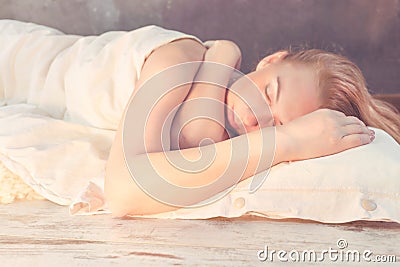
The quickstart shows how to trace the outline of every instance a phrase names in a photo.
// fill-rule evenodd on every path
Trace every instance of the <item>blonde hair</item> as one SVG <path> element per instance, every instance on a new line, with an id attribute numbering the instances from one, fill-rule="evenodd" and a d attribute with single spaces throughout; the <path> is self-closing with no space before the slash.
<path id="1" fill-rule="evenodd" d="M 374 98 L 369 92 L 366 85 L 365 79 L 360 69 L 352 62 L 348 59 L 340 55 L 316 49 L 311 49 L 295 52 L 290 52 L 283 60 L 295 63 L 305 64 L 316 69 L 318 80 L 318 88 L 320 89 L 323 103 L 321 108 L 327 108 L 340 111 L 349 116 L 356 116 L 368 126 L 382 129 L 388 133 L 400 144 L 400 116 L 399 112 L 395 107 L 388 103 Z"/>

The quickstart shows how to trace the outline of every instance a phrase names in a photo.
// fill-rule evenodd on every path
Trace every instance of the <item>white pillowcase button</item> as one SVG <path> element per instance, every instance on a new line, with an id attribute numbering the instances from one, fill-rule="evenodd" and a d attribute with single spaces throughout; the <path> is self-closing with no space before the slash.
<path id="1" fill-rule="evenodd" d="M 240 198 L 235 199 L 233 205 L 234 203 L 234 207 L 238 209 L 240 209 L 244 207 L 245 205 L 245 199 L 242 197 L 238 197 Z"/>
<path id="2" fill-rule="evenodd" d="M 368 199 L 362 199 L 361 202 L 361 206 L 367 211 L 373 211 L 377 208 L 377 204 L 372 200 Z"/>

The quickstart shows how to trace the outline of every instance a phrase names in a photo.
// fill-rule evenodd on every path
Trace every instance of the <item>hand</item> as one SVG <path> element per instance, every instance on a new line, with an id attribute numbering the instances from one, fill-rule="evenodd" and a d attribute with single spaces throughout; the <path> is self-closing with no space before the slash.
<path id="1" fill-rule="evenodd" d="M 241 53 L 240 49 L 234 42 L 227 40 L 214 40 L 212 41 L 208 41 L 203 44 L 208 48 L 205 54 L 204 61 L 208 61 L 215 62 L 227 65 L 233 68 L 239 69 L 241 62 Z"/>
<path id="2" fill-rule="evenodd" d="M 288 145 L 284 152 L 289 154 L 284 156 L 290 160 L 300 160 L 324 156 L 337 153 L 351 148 L 370 143 L 374 138 L 374 132 L 366 127 L 362 121 L 355 117 L 351 116 L 347 116 L 341 112 L 327 109 L 320 109 L 292 121 L 284 125 L 277 126 L 277 141 Z"/>

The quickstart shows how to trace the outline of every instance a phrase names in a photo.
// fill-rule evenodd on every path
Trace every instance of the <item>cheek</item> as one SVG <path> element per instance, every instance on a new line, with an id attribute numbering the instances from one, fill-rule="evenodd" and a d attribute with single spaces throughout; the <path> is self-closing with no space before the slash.
<path id="1" fill-rule="evenodd" d="M 287 101 L 280 101 L 281 102 L 277 104 L 272 108 L 273 116 L 277 121 L 278 119 L 281 123 L 285 123 L 288 122 L 290 115 L 289 116 L 290 110 L 290 108 L 287 108 L 288 104 L 287 105 Z M 283 100 L 283 98 L 281 99 Z"/>
<path id="2" fill-rule="evenodd" d="M 280 102 L 274 108 L 274 115 L 284 124 L 314 111 L 318 108 L 317 101 L 313 95 L 307 95 L 304 91 L 303 93 L 299 92 L 300 93 L 294 93 L 290 95 L 282 97 Z"/>
<path id="3" fill-rule="evenodd" d="M 259 103 L 255 103 L 251 108 L 246 104 L 238 97 L 234 94 L 228 92 L 227 97 L 227 107 L 233 109 L 235 113 L 235 120 L 239 125 L 240 121 L 243 123 L 247 130 L 251 131 L 259 127 L 269 127 L 274 125 L 273 117 L 271 109 L 267 103 L 263 101 Z"/>

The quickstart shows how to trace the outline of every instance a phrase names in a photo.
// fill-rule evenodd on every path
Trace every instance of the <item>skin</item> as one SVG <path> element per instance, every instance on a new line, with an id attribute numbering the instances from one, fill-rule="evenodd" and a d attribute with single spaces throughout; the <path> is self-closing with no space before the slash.
<path id="1" fill-rule="evenodd" d="M 180 149 L 199 146 L 204 138 L 211 138 L 215 143 L 229 138 L 224 126 L 229 126 L 239 135 L 265 127 L 281 125 L 318 109 L 321 105 L 321 101 L 317 86 L 315 74 L 311 68 L 282 62 L 282 58 L 287 52 L 278 52 L 263 59 L 258 65 L 256 71 L 248 74 L 237 81 L 231 86 L 232 90 L 223 91 L 216 86 L 200 84 L 193 85 L 186 100 L 202 97 L 209 97 L 226 103 L 227 107 L 225 111 L 221 109 L 213 111 L 221 116 L 215 116 L 219 124 L 212 120 L 199 119 L 189 123 L 182 127 L 182 122 L 186 122 L 197 106 L 184 103 L 176 118 L 173 129 L 174 139 L 179 134 L 176 128 L 181 129 L 179 147 L 175 141 L 172 149 Z M 228 55 L 223 55 L 222 61 L 219 55 L 217 58 L 209 48 L 204 59 L 224 64 L 236 68 L 240 60 L 240 49 L 226 49 L 226 45 L 232 45 L 228 42 L 221 45 L 225 54 L 229 51 L 230 55 L 238 53 L 232 60 L 226 59 Z M 223 77 L 219 82 L 227 85 L 230 72 L 224 78 L 222 73 L 218 74 Z M 250 103 L 245 103 L 244 99 L 254 100 Z M 226 112 L 226 121 L 222 116 Z M 211 56 L 207 56 L 211 51 Z M 261 101 L 256 101 L 261 97 Z"/>
<path id="2" fill-rule="evenodd" d="M 218 180 L 217 185 L 210 189 L 191 196 L 187 203 L 189 205 L 202 201 L 230 187 L 240 180 L 246 179 L 272 166 L 285 161 L 306 159 L 328 155 L 371 142 L 371 132 L 362 122 L 353 117 L 347 117 L 342 113 L 332 110 L 322 109 L 314 111 L 318 105 L 318 97 L 313 87 L 313 77 L 302 73 L 296 73 L 301 76 L 290 76 L 293 70 L 290 66 L 279 64 L 279 57 L 273 58 L 261 60 L 256 72 L 248 74 L 262 93 L 266 84 L 273 84 L 277 76 L 281 77 L 281 91 L 278 100 L 275 96 L 277 87 L 272 86 L 265 98 L 270 104 L 275 121 L 282 122 L 273 127 L 270 119 L 263 117 L 257 125 L 251 122 L 251 113 L 240 105 L 245 105 L 224 91 L 216 93 L 215 87 L 206 84 L 190 85 L 183 85 L 159 102 L 148 118 L 145 139 L 147 151 L 143 151 L 132 149 L 129 153 L 135 163 L 141 167 L 148 157 L 156 172 L 165 179 L 176 185 L 185 187 L 202 186 Z M 106 167 L 105 194 L 110 208 L 114 216 L 152 214 L 174 210 L 180 207 L 162 203 L 143 192 L 132 178 L 125 163 L 122 148 L 122 121 L 121 119 Z M 165 45 L 155 50 L 147 59 L 143 67 L 140 78 L 128 103 L 144 81 L 165 68 L 186 62 L 207 60 L 235 67 L 240 61 L 240 51 L 233 42 L 223 41 L 216 42 L 208 49 L 194 40 L 182 39 Z M 172 141 L 170 151 L 163 152 L 160 140 L 161 124 L 176 105 L 200 96 L 210 97 L 222 101 L 226 100 L 228 106 L 233 106 L 237 116 L 247 122 L 243 129 L 237 128 L 237 132 L 248 131 L 232 139 L 226 139 L 224 128 L 224 110 L 217 106 L 210 111 L 223 122 L 219 124 L 206 119 L 195 120 L 192 125 L 186 124 L 186 131 L 181 130 L 180 120 L 186 115 L 184 106 L 175 115 L 171 131 L 171 140 L 177 140 L 174 146 L 181 145 L 180 151 L 173 151 L 174 145 Z M 209 167 L 199 172 L 193 173 L 181 170 L 171 165 L 169 160 L 177 160 L 180 153 L 189 160 L 214 151 L 216 156 Z M 198 75 L 213 75 L 200 67 L 184 74 L 194 78 Z M 237 177 L 230 177 L 218 181 L 219 176 L 232 166 Z M 234 159 L 226 156 L 239 149 L 248 146 L 248 152 Z M 215 145 L 197 146 L 205 136 L 214 139 Z M 298 101 L 308 95 L 310 101 L 308 106 Z M 193 129 L 212 129 L 199 135 Z M 220 82 L 227 82 L 227 74 L 222 76 Z M 293 110 L 287 109 L 286 105 L 292 105 L 297 103 Z M 299 83 L 299 77 L 306 78 Z M 294 83 L 302 85 L 295 88 Z M 276 145 L 275 154 L 271 153 Z M 193 140 L 190 135 L 197 136 Z M 254 109 L 261 110 L 261 106 Z"/>
<path id="3" fill-rule="evenodd" d="M 250 91 L 249 86 L 256 86 L 264 100 L 250 106 L 245 104 L 237 95 L 228 90 L 226 105 L 233 110 L 235 114 L 227 113 L 230 120 L 230 125 L 240 134 L 253 131 L 259 127 L 266 127 L 285 124 L 293 120 L 316 110 L 320 107 L 321 102 L 317 86 L 315 74 L 311 69 L 303 67 L 299 68 L 292 64 L 279 61 L 275 61 L 258 68 L 247 76 L 255 85 L 248 84 L 250 82 L 238 80 L 231 88 L 239 87 L 238 92 Z M 267 115 L 258 120 L 256 115 L 267 108 L 269 110 Z M 269 105 L 264 105 L 264 101 Z M 239 95 L 246 95 L 242 93 Z"/>

